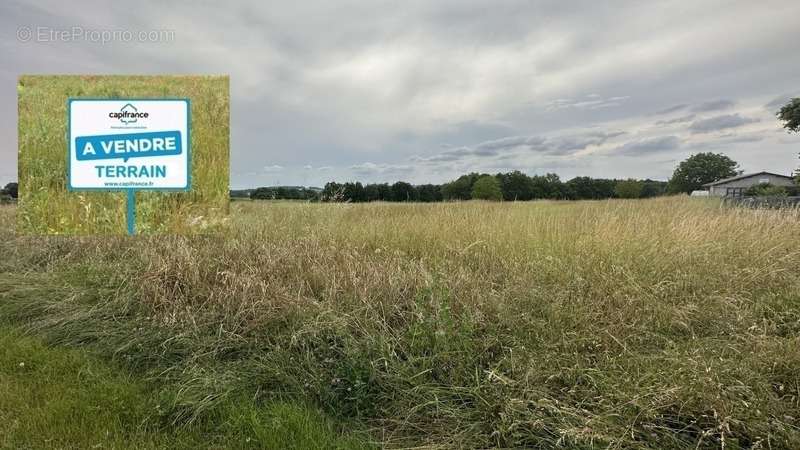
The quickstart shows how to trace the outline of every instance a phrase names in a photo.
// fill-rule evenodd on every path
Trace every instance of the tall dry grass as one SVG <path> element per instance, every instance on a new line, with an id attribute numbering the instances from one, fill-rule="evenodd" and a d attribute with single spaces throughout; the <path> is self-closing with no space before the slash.
<path id="1" fill-rule="evenodd" d="M 89 343 L 172 387 L 170 401 L 174 421 L 196 419 L 232 395 L 312 400 L 336 415 L 368 424 L 383 445 L 605 448 L 796 448 L 800 446 L 800 272 L 800 212 L 725 208 L 715 201 L 675 197 L 634 201 L 498 203 L 382 204 L 233 203 L 233 227 L 227 235 L 72 239 L 15 237 L 8 232 L 11 208 L 3 209 L 3 275 L 0 287 L 3 310 L 58 343 Z"/>

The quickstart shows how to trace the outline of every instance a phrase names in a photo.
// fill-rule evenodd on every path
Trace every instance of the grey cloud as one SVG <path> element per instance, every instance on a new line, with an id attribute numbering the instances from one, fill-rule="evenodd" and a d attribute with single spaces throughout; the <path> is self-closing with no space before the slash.
<path id="1" fill-rule="evenodd" d="M 460 160 L 474 153 L 470 148 L 464 147 L 459 148 L 438 153 L 428 157 L 424 157 L 417 155 L 411 157 L 411 160 L 415 162 L 451 162 Z"/>
<path id="2" fill-rule="evenodd" d="M 501 152 L 519 148 L 534 148 L 541 145 L 545 142 L 544 138 L 537 136 L 512 136 L 504 138 L 487 141 L 479 143 L 473 146 L 464 146 L 442 152 L 426 157 L 416 156 L 412 157 L 412 161 L 421 162 L 449 162 L 461 160 L 470 157 L 490 157 L 499 155 Z"/>
<path id="3" fill-rule="evenodd" d="M 692 121 L 696 116 L 694 113 L 689 115 L 683 116 L 672 119 L 666 120 L 660 120 L 655 123 L 656 126 L 665 126 L 675 124 L 686 123 Z"/>
<path id="4" fill-rule="evenodd" d="M 724 99 L 720 99 L 704 102 L 696 105 L 682 104 L 675 105 L 658 111 L 653 114 L 658 115 L 666 115 L 687 109 L 687 108 L 696 113 L 699 112 L 710 112 L 729 108 L 735 105 L 735 101 Z M 662 124 L 680 123 L 679 119 L 670 120 L 657 122 L 656 124 Z M 689 117 L 693 117 L 693 115 L 688 116 L 683 116 L 683 118 Z"/>
<path id="5" fill-rule="evenodd" d="M 735 114 L 730 114 L 717 116 L 706 119 L 695 121 L 689 126 L 689 130 L 694 134 L 705 133 L 726 129 L 735 128 L 748 124 L 758 122 L 759 119 L 744 117 L 737 113 Z"/>
<path id="6" fill-rule="evenodd" d="M 426 157 L 416 156 L 412 157 L 412 161 L 419 162 L 450 162 L 462 160 L 471 157 L 492 157 L 499 156 L 503 159 L 508 159 L 508 154 L 501 154 L 510 150 L 533 151 L 547 155 L 569 155 L 586 149 L 592 146 L 600 146 L 609 140 L 626 133 L 622 131 L 588 131 L 551 137 L 535 136 L 513 136 L 479 143 L 473 146 L 466 146 L 442 152 Z"/>
<path id="7" fill-rule="evenodd" d="M 362 175 L 387 174 L 392 173 L 406 173 L 414 169 L 410 166 L 404 165 L 395 165 L 382 163 L 378 164 L 368 162 L 350 166 L 350 169 L 357 174 Z"/>
<path id="8" fill-rule="evenodd" d="M 744 143 L 759 142 L 764 140 L 764 136 L 756 135 L 736 135 L 726 139 L 725 140 L 726 143 Z"/>
<path id="9" fill-rule="evenodd" d="M 694 112 L 705 112 L 716 111 L 730 108 L 734 106 L 735 102 L 731 100 L 721 99 L 719 100 L 709 101 L 694 106 L 690 109 Z"/>
<path id="10" fill-rule="evenodd" d="M 645 154 L 677 149 L 680 145 L 680 139 L 676 136 L 670 135 L 651 138 L 647 138 L 630 141 L 615 149 L 615 153 L 631 156 L 635 156 Z"/>
<path id="11" fill-rule="evenodd" d="M 545 137 L 537 136 L 513 136 L 509 137 L 493 140 L 480 143 L 475 146 L 476 150 L 482 151 L 486 154 L 493 153 L 495 154 L 501 150 L 520 147 L 537 148 L 542 146 L 546 141 Z"/>
<path id="12" fill-rule="evenodd" d="M 678 104 L 680 105 L 675 105 L 658 111 L 653 114 L 660 115 L 664 115 L 679 111 L 684 109 L 688 107 L 690 105 L 686 104 Z"/>
<path id="13" fill-rule="evenodd" d="M 783 106 L 790 102 L 792 98 L 800 97 L 800 94 L 793 95 L 791 94 L 784 94 L 775 98 L 768 103 L 764 106 L 769 112 L 773 113 L 777 113 L 780 109 Z"/>
<path id="14" fill-rule="evenodd" d="M 598 146 L 603 144 L 608 140 L 627 133 L 621 131 L 613 132 L 592 132 L 570 135 L 566 135 L 553 138 L 547 141 L 546 145 L 546 152 L 552 154 L 568 154 L 587 149 L 589 146 Z"/>
<path id="15" fill-rule="evenodd" d="M 720 136 L 716 136 L 712 139 L 697 142 L 693 142 L 687 147 L 692 150 L 717 150 L 728 151 L 735 147 L 737 143 L 745 145 L 757 142 L 761 142 L 765 140 L 765 136 L 758 134 L 751 133 L 747 134 L 741 134 L 729 133 Z"/>
<path id="16" fill-rule="evenodd" d="M 564 99 L 557 99 L 550 102 L 546 105 L 546 109 L 550 111 L 571 108 L 592 110 L 597 109 L 618 106 L 622 105 L 622 103 L 630 98 L 630 96 L 617 96 L 604 98 L 596 94 L 590 94 L 583 98 L 575 99 L 566 98 Z"/>

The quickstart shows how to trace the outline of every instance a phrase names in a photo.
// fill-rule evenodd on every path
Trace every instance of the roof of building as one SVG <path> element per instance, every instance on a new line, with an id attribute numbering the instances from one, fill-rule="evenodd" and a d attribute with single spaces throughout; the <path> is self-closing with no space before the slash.
<path id="1" fill-rule="evenodd" d="M 747 178 L 764 175 L 769 175 L 788 179 L 793 180 L 793 177 L 785 175 L 770 172 L 762 171 L 754 173 L 746 174 L 742 174 L 731 177 L 718 180 L 714 182 L 707 183 L 702 185 L 704 187 L 708 187 Z"/>

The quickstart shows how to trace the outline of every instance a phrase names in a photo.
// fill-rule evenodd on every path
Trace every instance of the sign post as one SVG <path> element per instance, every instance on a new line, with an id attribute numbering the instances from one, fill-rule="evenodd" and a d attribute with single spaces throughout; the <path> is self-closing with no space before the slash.
<path id="1" fill-rule="evenodd" d="M 130 235 L 135 234 L 135 195 L 137 190 L 188 191 L 191 187 L 190 104 L 189 99 L 103 99 L 76 98 L 67 100 L 68 116 L 68 190 L 73 191 L 125 191 L 127 195 L 127 230 Z"/>
<path id="2" fill-rule="evenodd" d="M 127 211 L 127 230 L 129 235 L 135 234 L 135 189 L 127 189 L 127 199 L 126 203 Z"/>

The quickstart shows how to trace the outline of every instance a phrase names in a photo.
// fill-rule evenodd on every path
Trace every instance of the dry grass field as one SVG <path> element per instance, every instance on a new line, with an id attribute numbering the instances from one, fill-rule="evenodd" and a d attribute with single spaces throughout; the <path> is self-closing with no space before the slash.
<path id="1" fill-rule="evenodd" d="M 170 426 L 182 427 L 208 420 L 236 398 L 248 398 L 257 405 L 278 401 L 314 405 L 344 429 L 361 433 L 362 441 L 384 446 L 582 448 L 737 448 L 800 449 L 800 211 L 733 209 L 712 201 L 673 197 L 634 201 L 401 204 L 320 204 L 281 202 L 234 202 L 231 229 L 220 235 L 108 237 L 26 237 L 13 234 L 14 207 L 0 207 L 0 317 L 50 344 L 84 348 L 161 387 L 161 406 Z"/>

